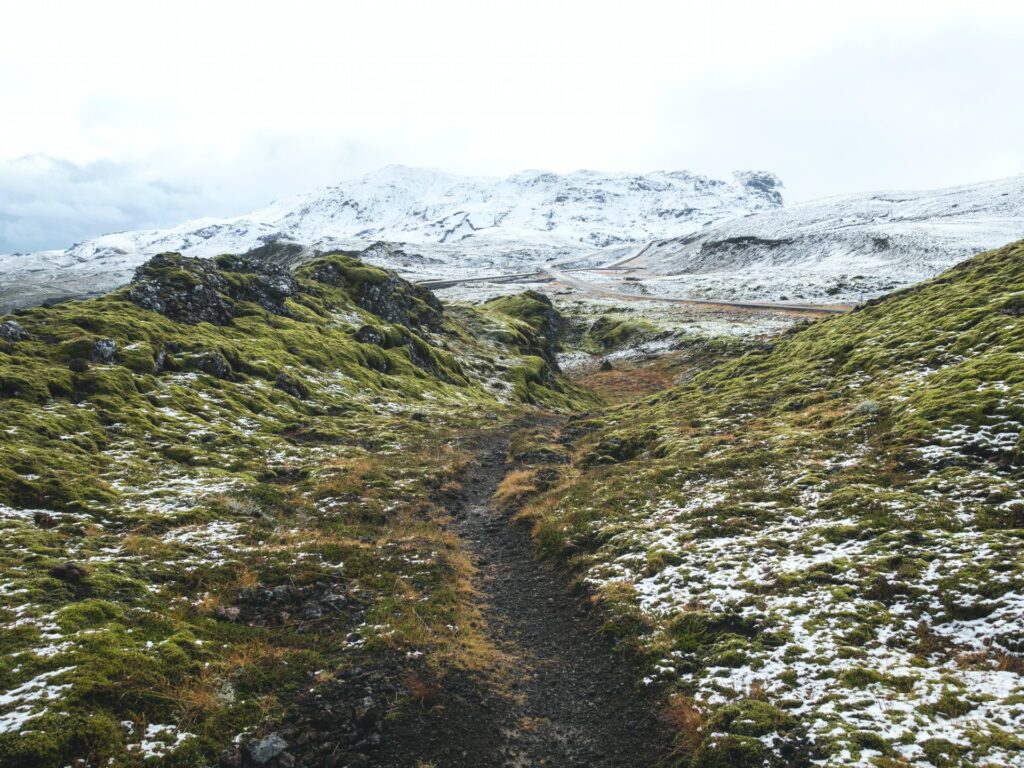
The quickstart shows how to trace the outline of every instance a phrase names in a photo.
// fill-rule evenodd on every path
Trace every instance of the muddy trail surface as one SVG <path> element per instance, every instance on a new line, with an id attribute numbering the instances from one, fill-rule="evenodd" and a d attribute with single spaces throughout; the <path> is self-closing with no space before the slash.
<path id="1" fill-rule="evenodd" d="M 572 594 L 564 577 L 535 559 L 529 532 L 498 512 L 490 502 L 495 488 L 512 468 L 504 458 L 509 436 L 488 438 L 476 446 L 477 466 L 466 480 L 454 512 L 456 529 L 475 559 L 491 642 L 512 658 L 508 695 L 498 695 L 485 681 L 454 672 L 447 677 L 439 704 L 421 708 L 386 727 L 382 744 L 371 763 L 382 768 L 452 768 L 530 768 L 543 765 L 555 768 L 642 768 L 664 765 L 671 748 L 671 734 L 656 715 L 657 703 L 652 695 L 637 687 L 641 670 L 614 650 L 581 596 Z"/>

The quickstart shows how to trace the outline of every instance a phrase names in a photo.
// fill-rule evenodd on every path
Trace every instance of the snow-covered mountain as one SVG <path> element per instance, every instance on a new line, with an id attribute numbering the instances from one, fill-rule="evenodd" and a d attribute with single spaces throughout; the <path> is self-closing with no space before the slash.
<path id="1" fill-rule="evenodd" d="M 0 256 L 0 310 L 36 303 L 47 298 L 108 290 L 129 280 L 133 269 L 150 255 L 167 250 L 202 256 L 245 251 L 271 242 L 292 241 L 317 249 L 364 247 L 378 240 L 407 244 L 398 263 L 388 263 L 414 276 L 448 276 L 455 272 L 517 269 L 537 261 L 618 244 L 642 243 L 659 238 L 691 234 L 719 219 L 777 208 L 782 204 L 781 183 L 771 172 L 737 172 L 729 182 L 680 171 L 633 174 L 580 171 L 563 175 L 531 170 L 505 178 L 463 177 L 431 170 L 389 165 L 380 171 L 272 205 L 248 215 L 227 219 L 199 219 L 168 229 L 109 234 L 75 245 L 67 250 Z"/>
<path id="2" fill-rule="evenodd" d="M 763 211 L 714 223 L 699 232 L 652 243 L 632 265 L 644 267 L 663 278 L 644 281 L 651 293 L 679 296 L 713 296 L 717 298 L 818 300 L 852 302 L 925 279 L 972 255 L 1024 237 L 1024 174 L 1000 180 L 926 192 L 885 192 L 840 196 Z"/>

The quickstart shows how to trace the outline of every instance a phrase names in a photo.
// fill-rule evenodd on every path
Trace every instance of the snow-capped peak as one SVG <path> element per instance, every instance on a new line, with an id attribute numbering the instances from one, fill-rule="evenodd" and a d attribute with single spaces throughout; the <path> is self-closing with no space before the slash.
<path id="1" fill-rule="evenodd" d="M 732 216 L 773 209 L 781 205 L 781 182 L 771 173 L 745 171 L 726 181 L 682 171 L 658 171 L 646 174 L 612 173 L 584 170 L 563 174 L 531 169 L 504 178 L 460 176 L 433 169 L 390 165 L 369 174 L 271 204 L 248 215 L 233 218 L 194 220 L 169 229 L 108 234 L 73 246 L 66 251 L 0 257 L 3 279 L 0 294 L 25 296 L 15 304 L 0 300 L 0 309 L 59 295 L 107 290 L 127 281 L 134 267 L 156 252 L 173 251 L 200 256 L 242 252 L 275 241 L 293 241 L 315 249 L 364 247 L 379 240 L 410 244 L 420 253 L 443 250 L 441 257 L 423 256 L 419 264 L 442 263 L 465 270 L 524 266 L 551 256 L 695 233 L 707 224 Z"/>

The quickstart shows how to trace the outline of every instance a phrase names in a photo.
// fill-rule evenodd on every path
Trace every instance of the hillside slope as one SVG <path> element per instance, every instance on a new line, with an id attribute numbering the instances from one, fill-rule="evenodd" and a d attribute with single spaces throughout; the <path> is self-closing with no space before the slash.
<path id="1" fill-rule="evenodd" d="M 0 256 L 0 312 L 59 296 L 104 292 L 127 282 L 133 269 L 151 255 L 169 250 L 200 257 L 243 252 L 275 241 L 290 241 L 321 250 L 364 246 L 380 240 L 412 244 L 409 255 L 400 263 L 386 258 L 376 263 L 392 268 L 427 268 L 435 276 L 472 269 L 513 271 L 535 261 L 622 243 L 642 243 L 657 238 L 692 233 L 714 220 L 780 206 L 781 182 L 769 172 L 737 172 L 732 182 L 712 179 L 682 171 L 633 174 L 580 171 L 563 175 L 531 170 L 505 178 L 463 177 L 426 169 L 388 166 L 381 171 L 279 202 L 243 217 L 189 221 L 171 229 L 107 234 L 62 251 Z"/>
<path id="2" fill-rule="evenodd" d="M 843 196 L 797 204 L 714 223 L 697 233 L 654 243 L 644 253 L 643 263 L 655 274 L 678 277 L 649 283 L 651 291 L 676 295 L 779 299 L 815 299 L 853 303 L 930 277 L 966 258 L 1024 236 L 1024 175 L 991 182 L 923 192 L 885 192 Z"/>
<path id="3" fill-rule="evenodd" d="M 557 409 L 586 399 L 562 381 L 549 363 L 551 342 L 518 308 L 443 308 L 429 292 L 343 254 L 323 256 L 292 273 L 238 256 L 206 261 L 166 253 L 141 266 L 131 286 L 100 298 L 29 310 L 0 323 L 0 765 L 33 768 L 107 764 L 230 765 L 280 751 L 286 738 L 291 762 L 357 764 L 373 746 L 383 713 L 400 711 L 416 686 L 434 685 L 447 669 L 485 669 L 492 661 L 472 599 L 471 567 L 441 500 L 456 492 L 471 457 L 452 443 L 462 433 L 502 429 L 536 402 Z"/>
<path id="4" fill-rule="evenodd" d="M 937 766 L 1024 765 L 1024 363 L 1024 241 L 983 254 L 919 286 L 893 294 L 849 315 L 791 330 L 765 348 L 702 372 L 686 384 L 647 399 L 570 422 L 555 450 L 573 449 L 573 462 L 553 489 L 526 508 L 542 552 L 568 561 L 597 594 L 609 617 L 609 629 L 650 659 L 650 681 L 676 691 L 673 709 L 683 761 L 694 766 Z"/>

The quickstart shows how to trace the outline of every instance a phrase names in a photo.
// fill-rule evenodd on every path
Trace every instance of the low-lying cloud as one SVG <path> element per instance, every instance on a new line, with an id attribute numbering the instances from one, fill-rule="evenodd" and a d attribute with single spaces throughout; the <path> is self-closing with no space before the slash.
<path id="1" fill-rule="evenodd" d="M 0 253 L 61 248 L 102 233 L 173 225 L 208 212 L 211 201 L 200 190 L 146 179 L 131 165 L 104 161 L 80 164 L 44 155 L 33 155 L 0 162 Z"/>

